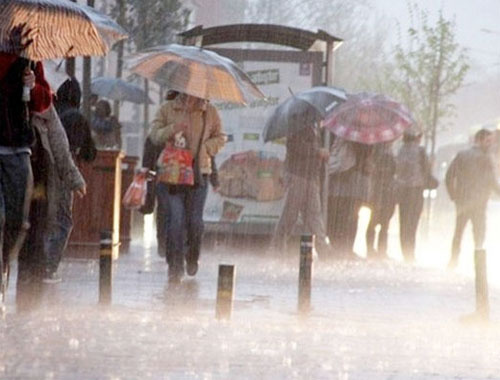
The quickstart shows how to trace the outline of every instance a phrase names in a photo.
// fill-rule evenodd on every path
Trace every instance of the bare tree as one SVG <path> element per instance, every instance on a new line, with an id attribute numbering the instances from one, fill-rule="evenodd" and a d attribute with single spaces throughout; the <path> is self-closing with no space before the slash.
<path id="1" fill-rule="evenodd" d="M 373 8 L 368 0 L 317 0 L 313 1 L 293 0 L 255 0 L 249 2 L 247 13 L 247 21 L 252 22 L 273 23 L 313 30 L 321 29 L 344 40 L 344 44 L 336 51 L 335 80 L 336 85 L 344 87 L 352 91 L 360 91 L 377 80 L 377 71 L 386 62 L 387 58 L 385 43 L 389 30 L 384 26 L 389 24 L 381 17 L 374 16 Z"/>

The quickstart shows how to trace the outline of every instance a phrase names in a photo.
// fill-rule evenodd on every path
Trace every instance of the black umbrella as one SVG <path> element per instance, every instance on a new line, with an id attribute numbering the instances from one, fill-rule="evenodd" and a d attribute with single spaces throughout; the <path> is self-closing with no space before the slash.
<path id="1" fill-rule="evenodd" d="M 334 87 L 318 86 L 295 94 L 277 107 L 271 116 L 267 121 L 263 132 L 263 136 L 265 142 L 292 135 L 311 124 L 322 119 L 336 106 L 346 100 L 346 95 L 344 90 Z"/>

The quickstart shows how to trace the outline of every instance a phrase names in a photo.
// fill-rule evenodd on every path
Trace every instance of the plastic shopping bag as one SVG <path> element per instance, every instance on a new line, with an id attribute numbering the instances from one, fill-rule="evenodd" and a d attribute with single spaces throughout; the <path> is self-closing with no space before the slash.
<path id="1" fill-rule="evenodd" d="M 157 181 L 171 185 L 181 185 L 194 186 L 193 157 L 190 151 L 186 149 L 181 149 L 171 145 L 167 145 L 160 155 L 157 165 L 158 169 L 157 176 Z"/>
<path id="2" fill-rule="evenodd" d="M 135 174 L 132 182 L 125 193 L 122 202 L 124 207 L 128 209 L 138 209 L 144 205 L 146 200 L 147 188 L 147 173 L 142 171 Z"/>

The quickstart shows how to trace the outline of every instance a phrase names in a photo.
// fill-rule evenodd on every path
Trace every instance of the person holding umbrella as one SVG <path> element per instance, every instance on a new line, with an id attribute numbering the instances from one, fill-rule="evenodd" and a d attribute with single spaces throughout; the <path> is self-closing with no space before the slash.
<path id="1" fill-rule="evenodd" d="M 179 283 L 184 274 L 185 261 L 187 274 L 193 276 L 197 273 L 203 230 L 203 213 L 208 187 L 207 183 L 208 177 L 211 173 L 211 160 L 224 146 L 226 138 L 222 132 L 220 119 L 216 109 L 208 101 L 181 92 L 172 100 L 166 102 L 159 110 L 154 120 L 149 136 L 153 144 L 164 146 L 170 141 L 181 136 L 194 158 L 194 166 L 197 166 L 199 176 L 195 176 L 195 182 L 193 186 L 185 185 L 175 185 L 159 182 L 156 187 L 158 202 L 164 205 L 168 211 L 167 226 L 167 249 L 166 256 L 169 282 Z M 186 247 L 185 234 L 187 232 L 188 247 Z"/>
<path id="2" fill-rule="evenodd" d="M 354 259 L 358 258 L 353 249 L 357 231 L 359 211 L 362 205 L 368 201 L 373 169 L 373 145 L 363 144 L 336 138 L 333 145 L 329 168 L 328 216 L 328 234 L 337 258 Z"/>
<path id="3" fill-rule="evenodd" d="M 49 109 L 52 97 L 49 85 L 44 77 L 43 65 L 39 61 L 66 57 L 104 55 L 109 51 L 111 44 L 120 39 L 126 38 L 126 32 L 110 19 L 89 7 L 85 7 L 63 0 L 18 0 L 0 2 L 0 64 L 0 111 L 2 115 L 0 134 L 0 166 L 2 170 L 0 200 L 0 221 L 2 256 L 0 267 L 0 289 L 5 293 L 8 264 L 8 256 L 13 247 L 19 248 L 20 232 L 28 226 L 26 219 L 29 209 L 30 190 L 32 182 L 29 158 L 30 146 L 33 141 L 34 133 L 28 118 L 33 111 L 39 113 Z M 57 30 L 58 39 L 54 39 L 54 30 Z"/>
<path id="4" fill-rule="evenodd" d="M 29 61 L 18 56 L 28 45 L 20 43 L 25 28 L 22 24 L 20 27 L 13 29 L 10 38 L 14 54 L 10 53 L 0 52 L 0 125 L 0 186 L 0 248 L 2 252 L 0 256 L 0 309 L 6 289 L 9 264 L 9 260 L 15 249 L 20 247 L 26 231 L 29 227 L 28 217 L 30 200 L 33 181 L 30 160 L 30 148 L 34 141 L 34 131 L 30 124 L 29 119 L 31 112 L 44 112 L 51 104 L 51 92 L 50 87 L 44 77 L 43 67 L 40 61 L 30 66 Z M 23 93 L 25 87 L 30 98 L 25 97 L 23 102 Z"/>
<path id="5" fill-rule="evenodd" d="M 320 179 L 322 164 L 329 156 L 329 151 L 321 146 L 320 130 L 316 126 L 317 114 L 312 112 L 300 114 L 301 121 L 305 126 L 288 136 L 286 140 L 286 150 L 285 169 L 287 193 L 285 203 L 278 223 L 276 227 L 271 246 L 278 251 L 284 253 L 286 249 L 286 243 L 289 236 L 290 236 L 300 214 L 304 225 L 305 232 L 313 234 L 317 237 L 319 254 L 329 254 L 330 245 L 327 238 L 321 210 L 320 189 Z"/>

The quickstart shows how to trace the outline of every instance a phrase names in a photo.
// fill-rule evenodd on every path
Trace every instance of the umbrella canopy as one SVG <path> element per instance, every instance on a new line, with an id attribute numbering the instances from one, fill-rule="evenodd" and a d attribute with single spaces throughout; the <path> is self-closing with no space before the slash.
<path id="1" fill-rule="evenodd" d="M 346 102 L 337 107 L 327 116 L 323 122 L 324 126 L 337 136 L 349 141 L 352 141 L 364 144 L 371 144 L 392 141 L 401 136 L 405 129 L 409 128 L 414 122 L 412 115 L 406 107 L 386 96 L 378 94 L 362 93 L 349 96 Z"/>
<path id="2" fill-rule="evenodd" d="M 66 57 L 106 55 L 113 43 L 127 36 L 126 32 L 114 21 L 90 7 L 79 5 L 67 0 L 16 0 L 16 1 L 0 1 L 0 51 L 17 54 L 31 60 L 38 61 Z M 32 39 L 32 43 L 20 52 L 12 45 L 12 32 L 24 24 L 23 33 L 24 42 Z"/>
<path id="3" fill-rule="evenodd" d="M 97 77 L 97 78 L 92 79 L 91 86 L 91 92 L 95 94 L 109 99 L 121 101 L 126 101 L 138 104 L 146 103 L 146 99 L 150 104 L 154 104 L 152 100 L 148 98 L 145 92 L 141 87 L 118 78 Z"/>
<path id="4" fill-rule="evenodd" d="M 266 123 L 263 133 L 263 137 L 265 142 L 292 135 L 314 122 L 322 120 L 332 109 L 347 99 L 344 90 L 332 87 L 318 86 L 293 95 L 277 107 Z"/>
<path id="5" fill-rule="evenodd" d="M 197 47 L 173 44 L 164 46 L 153 48 L 138 55 L 136 59 L 131 62 L 131 70 L 139 75 L 163 85 L 171 89 L 204 99 L 211 99 L 243 104 L 258 98 L 264 98 L 263 94 L 244 72 L 230 59 L 219 55 L 214 52 Z"/>

